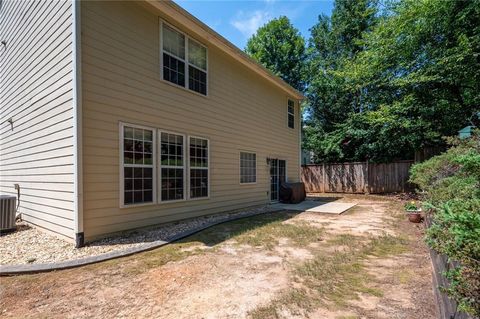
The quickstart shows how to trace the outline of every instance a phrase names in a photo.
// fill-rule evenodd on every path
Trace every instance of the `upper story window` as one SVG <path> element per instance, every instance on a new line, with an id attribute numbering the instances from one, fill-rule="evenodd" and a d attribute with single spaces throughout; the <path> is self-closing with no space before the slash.
<path id="1" fill-rule="evenodd" d="M 161 21 L 162 46 L 162 63 L 163 67 L 162 74 L 164 80 L 189 89 L 203 95 L 207 95 L 207 48 L 196 41 L 190 38 L 186 35 L 176 30 L 165 23 Z"/>
<path id="2" fill-rule="evenodd" d="M 288 102 L 288 108 L 287 112 L 288 118 L 288 127 L 293 129 L 295 126 L 295 105 L 294 101 L 293 101 L 289 99 Z"/>

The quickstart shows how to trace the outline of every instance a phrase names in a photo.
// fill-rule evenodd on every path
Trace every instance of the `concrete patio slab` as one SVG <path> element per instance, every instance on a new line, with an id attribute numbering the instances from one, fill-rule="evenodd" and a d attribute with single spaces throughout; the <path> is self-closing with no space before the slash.
<path id="1" fill-rule="evenodd" d="M 288 210 L 301 211 L 323 213 L 332 214 L 336 214 L 338 215 L 355 206 L 358 203 L 353 203 L 331 202 L 325 203 L 327 202 L 313 201 L 307 200 L 297 204 L 286 204 L 280 203 L 272 205 L 276 208 Z"/>

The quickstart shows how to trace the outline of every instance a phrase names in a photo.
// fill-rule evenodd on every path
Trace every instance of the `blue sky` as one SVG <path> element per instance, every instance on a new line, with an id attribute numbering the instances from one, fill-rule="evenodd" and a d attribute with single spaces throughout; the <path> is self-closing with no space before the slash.
<path id="1" fill-rule="evenodd" d="M 309 36 L 309 29 L 318 21 L 318 15 L 322 13 L 330 15 L 333 8 L 333 0 L 299 0 L 295 1 L 279 0 L 238 1 L 230 0 L 175 0 L 178 4 L 212 28 L 241 49 L 244 48 L 248 38 L 261 26 L 272 19 L 283 15 L 287 16 L 296 28 L 298 29 L 307 40 Z"/>

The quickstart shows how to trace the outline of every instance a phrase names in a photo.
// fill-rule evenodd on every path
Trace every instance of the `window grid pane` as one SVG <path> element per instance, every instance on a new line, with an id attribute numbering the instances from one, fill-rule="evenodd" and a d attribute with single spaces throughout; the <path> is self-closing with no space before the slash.
<path id="1" fill-rule="evenodd" d="M 189 66 L 189 89 L 202 94 L 205 95 L 207 94 L 207 76 L 206 72 L 200 70 L 192 66 Z"/>
<path id="2" fill-rule="evenodd" d="M 124 178 L 124 204 L 127 205 L 153 202 L 153 146 L 153 131 L 144 129 L 124 126 L 123 131 L 123 148 Z"/>
<path id="3" fill-rule="evenodd" d="M 195 198 L 208 197 L 209 178 L 208 157 L 208 140 L 194 137 L 190 137 L 189 140 L 190 149 L 189 150 L 190 178 L 190 198 Z"/>
<path id="4" fill-rule="evenodd" d="M 188 62 L 198 68 L 204 71 L 208 70 L 207 69 L 207 52 L 205 47 L 195 41 L 189 38 L 188 43 Z"/>
<path id="5" fill-rule="evenodd" d="M 240 183 L 255 183 L 256 181 L 256 154 L 254 153 L 241 152 L 240 155 Z"/>
<path id="6" fill-rule="evenodd" d="M 180 59 L 185 61 L 185 36 L 179 32 L 175 30 L 164 24 L 163 25 L 163 50 Z"/>
<path id="7" fill-rule="evenodd" d="M 292 100 L 288 100 L 288 112 L 287 110 L 288 116 L 288 127 L 290 128 L 294 128 L 295 124 L 294 125 L 295 119 L 295 110 L 294 103 Z"/>
<path id="8" fill-rule="evenodd" d="M 168 81 L 181 86 L 185 87 L 185 63 L 174 57 L 166 53 L 163 53 L 163 76 L 164 80 Z"/>
<path id="9" fill-rule="evenodd" d="M 161 139 L 160 147 L 161 157 L 160 163 L 161 167 L 161 201 L 180 200 L 184 199 L 184 139 L 182 135 L 161 132 Z"/>

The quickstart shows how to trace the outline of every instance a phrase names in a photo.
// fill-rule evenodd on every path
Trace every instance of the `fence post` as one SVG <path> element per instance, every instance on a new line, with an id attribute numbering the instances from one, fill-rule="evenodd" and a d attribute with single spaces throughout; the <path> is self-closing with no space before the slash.
<path id="1" fill-rule="evenodd" d="M 323 161 L 322 166 L 322 189 L 323 187 L 322 192 L 324 193 L 326 192 L 325 181 L 325 164 Z"/>
<path id="2" fill-rule="evenodd" d="M 368 195 L 369 193 L 369 162 L 367 158 L 366 163 L 366 169 L 365 180 L 364 193 Z"/>

